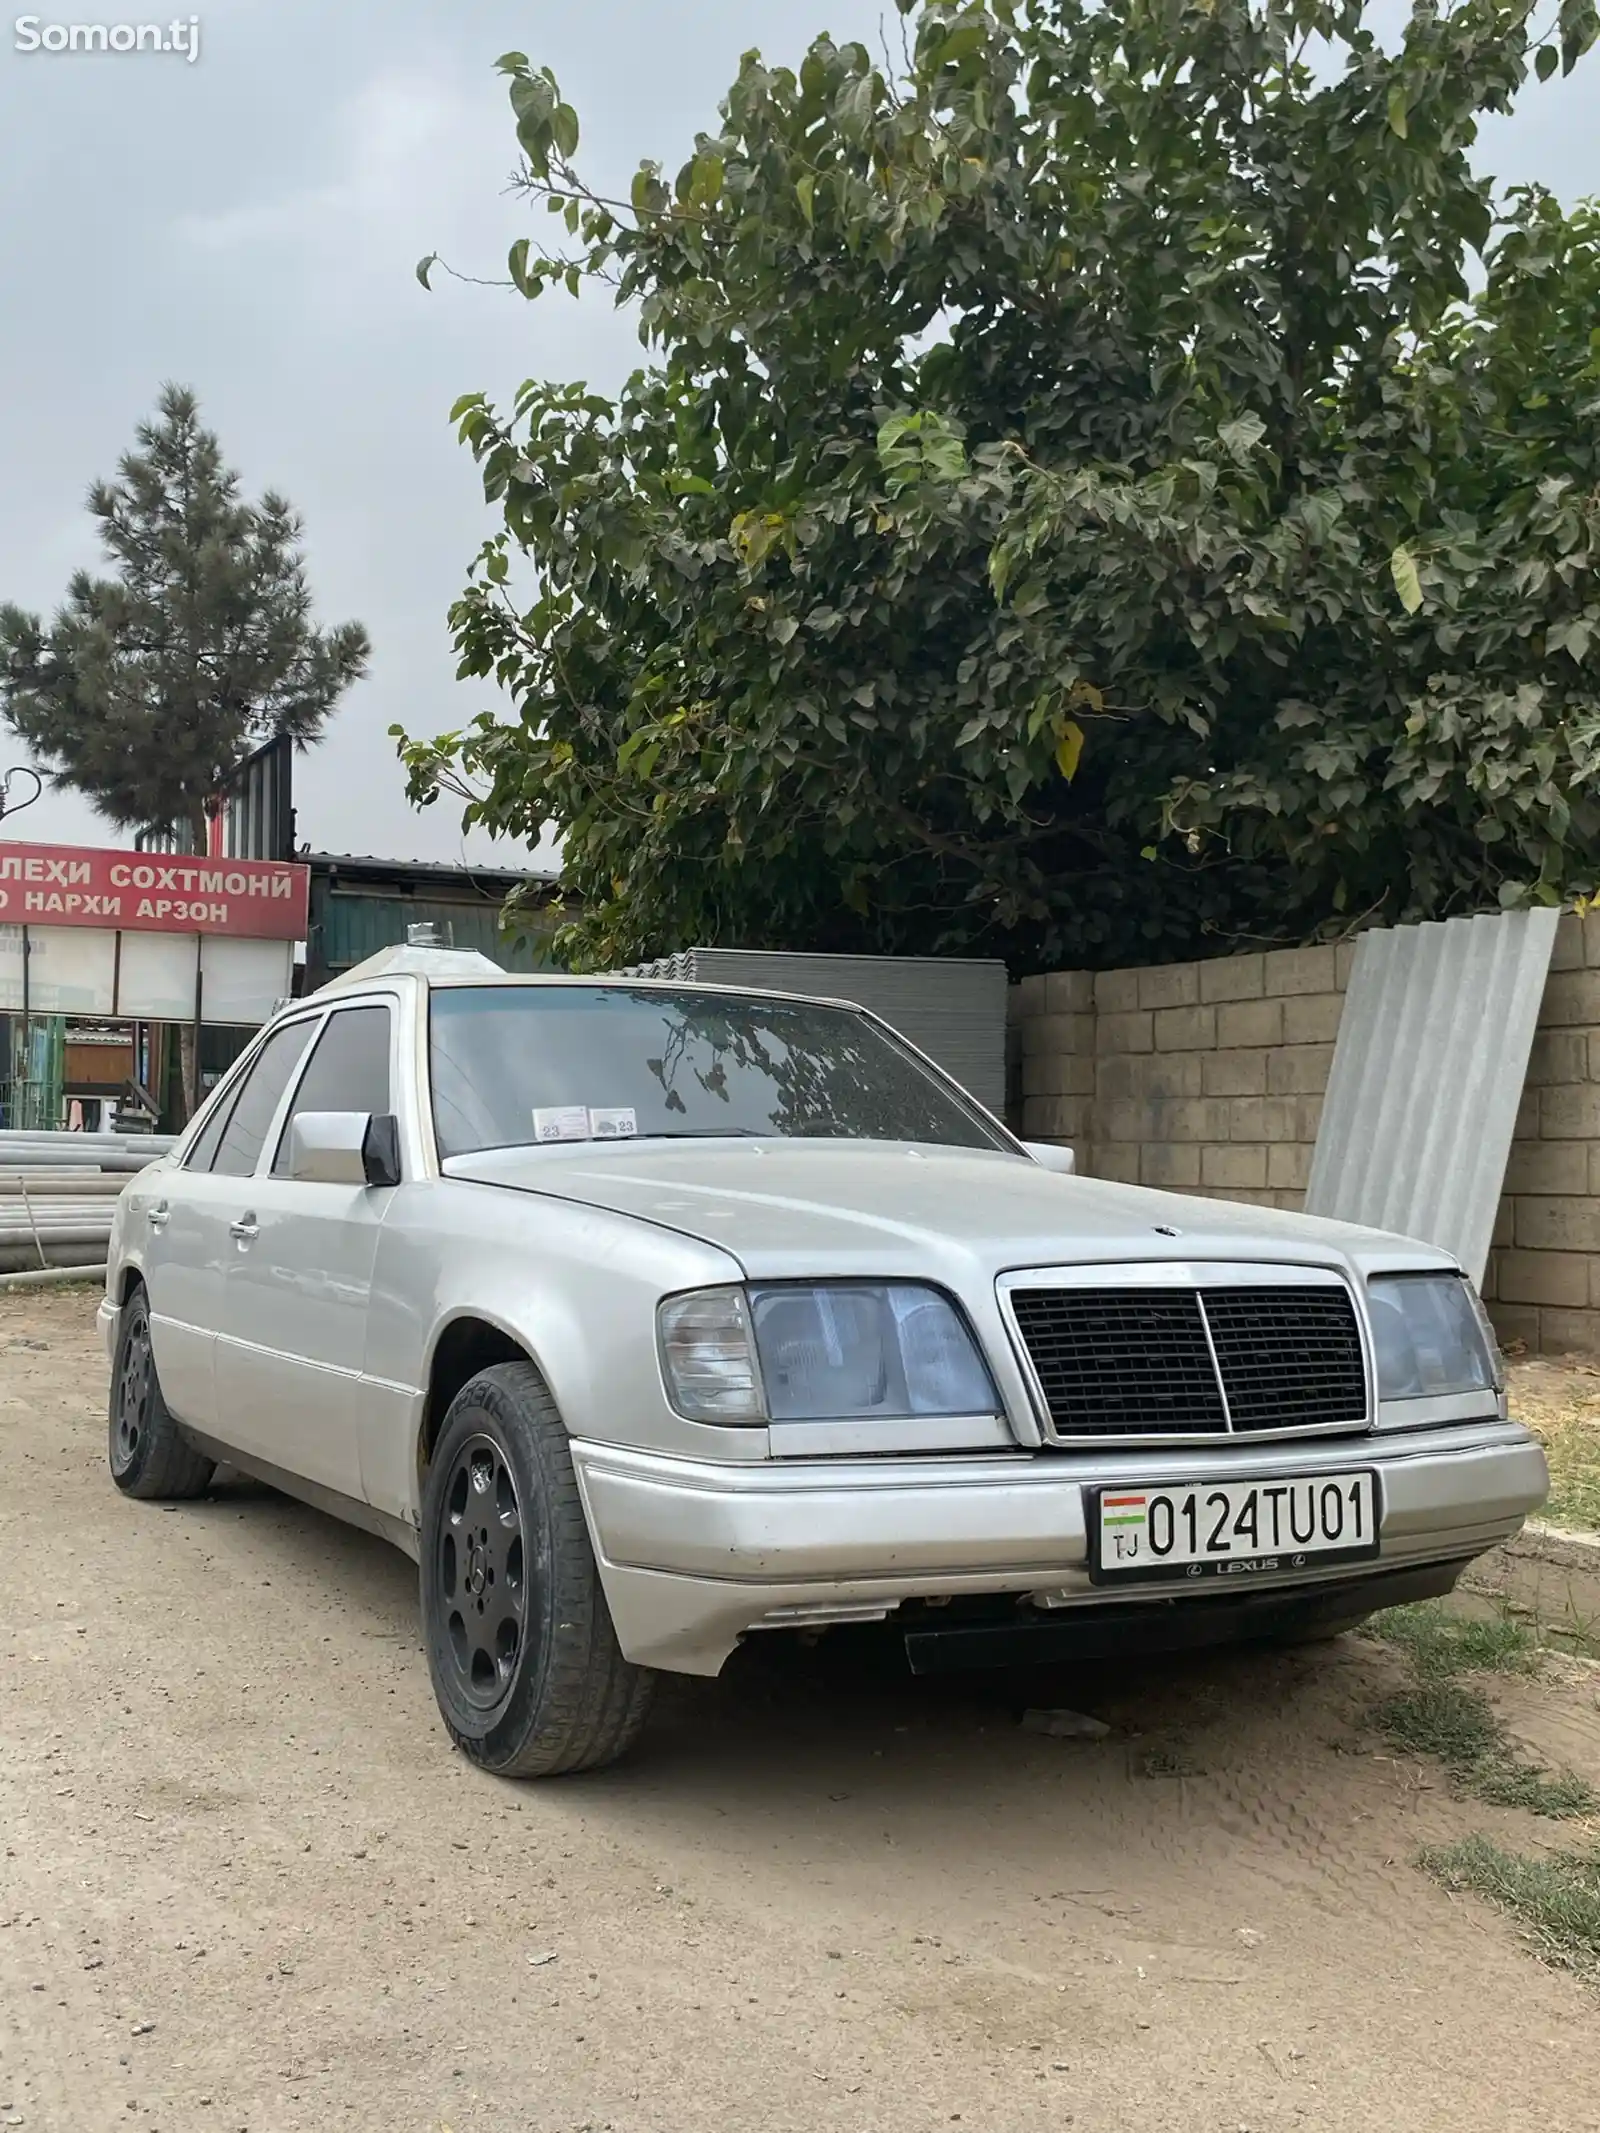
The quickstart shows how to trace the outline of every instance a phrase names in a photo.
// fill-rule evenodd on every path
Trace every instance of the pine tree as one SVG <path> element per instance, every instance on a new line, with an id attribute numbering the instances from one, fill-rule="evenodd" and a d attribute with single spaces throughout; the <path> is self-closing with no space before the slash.
<path id="1" fill-rule="evenodd" d="M 206 813 L 241 756 L 267 738 L 285 734 L 302 747 L 319 738 L 343 691 L 366 670 L 370 640 L 358 622 L 317 630 L 300 551 L 302 521 L 281 496 L 267 491 L 256 505 L 242 499 L 239 475 L 224 464 L 216 435 L 201 427 L 195 394 L 172 384 L 162 390 L 158 418 L 138 427 L 136 449 L 121 458 L 115 480 L 96 484 L 88 498 L 113 573 L 103 578 L 79 571 L 50 625 L 13 605 L 0 606 L 0 711 L 55 781 L 79 790 L 121 829 L 185 824 L 203 851 Z"/>

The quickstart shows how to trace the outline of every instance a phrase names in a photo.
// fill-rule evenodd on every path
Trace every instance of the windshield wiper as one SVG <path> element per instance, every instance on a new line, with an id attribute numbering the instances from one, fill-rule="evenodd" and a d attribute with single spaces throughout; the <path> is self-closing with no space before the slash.
<path id="1" fill-rule="evenodd" d="M 775 1137 L 756 1129 L 739 1126 L 669 1129 L 652 1129 L 624 1137 L 630 1139 L 758 1138 Z"/>

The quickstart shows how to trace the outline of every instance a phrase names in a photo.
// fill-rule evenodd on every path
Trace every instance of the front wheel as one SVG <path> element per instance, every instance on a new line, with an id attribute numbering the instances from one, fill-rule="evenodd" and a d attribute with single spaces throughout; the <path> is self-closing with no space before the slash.
<path id="1" fill-rule="evenodd" d="M 121 1311 L 112 1374 L 109 1409 L 109 1466 L 114 1483 L 124 1494 L 141 1499 L 187 1500 L 203 1495 L 213 1482 L 215 1463 L 189 1445 L 164 1399 L 156 1372 L 147 1295 L 142 1285 L 136 1285 Z"/>
<path id="2" fill-rule="evenodd" d="M 473 1378 L 452 1401 L 434 1450 L 424 1493 L 421 1544 L 422 1606 L 430 1672 L 444 1722 L 462 1752 L 486 1770 L 509 1777 L 552 1776 L 615 1762 L 637 1740 L 647 1717 L 656 1676 L 623 1658 L 603 1593 L 580 1502 L 564 1425 L 538 1372 L 528 1362 L 496 1365 Z"/>

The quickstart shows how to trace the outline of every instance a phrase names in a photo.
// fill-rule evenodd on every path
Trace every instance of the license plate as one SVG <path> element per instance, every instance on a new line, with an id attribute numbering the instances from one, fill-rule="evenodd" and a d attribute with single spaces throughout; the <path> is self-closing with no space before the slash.
<path id="1" fill-rule="evenodd" d="M 1380 1508 L 1377 1477 L 1372 1469 L 1268 1481 L 1204 1481 L 1155 1487 L 1107 1487 L 1092 1492 L 1090 1575 L 1099 1584 L 1156 1579 L 1205 1580 L 1372 1558 L 1378 1556 Z"/>

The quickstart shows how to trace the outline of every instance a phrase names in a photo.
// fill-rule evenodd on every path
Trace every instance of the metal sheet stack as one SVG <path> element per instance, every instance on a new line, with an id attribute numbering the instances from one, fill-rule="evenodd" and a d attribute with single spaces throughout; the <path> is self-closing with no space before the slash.
<path id="1" fill-rule="evenodd" d="M 1365 931 L 1358 940 L 1311 1168 L 1305 1212 L 1426 1239 L 1454 1253 L 1475 1283 L 1483 1281 L 1560 913 L 1553 906 Z"/>
<path id="2" fill-rule="evenodd" d="M 1007 972 L 999 960 L 856 956 L 694 948 L 618 973 L 683 982 L 735 986 L 845 1000 L 873 1011 L 926 1053 L 994 1114 L 1004 1116 Z"/>
<path id="3" fill-rule="evenodd" d="M 115 1201 L 129 1178 L 175 1145 L 173 1136 L 101 1134 L 0 1130 L 0 1273 L 26 1272 L 43 1268 L 96 1267 L 105 1262 Z"/>

